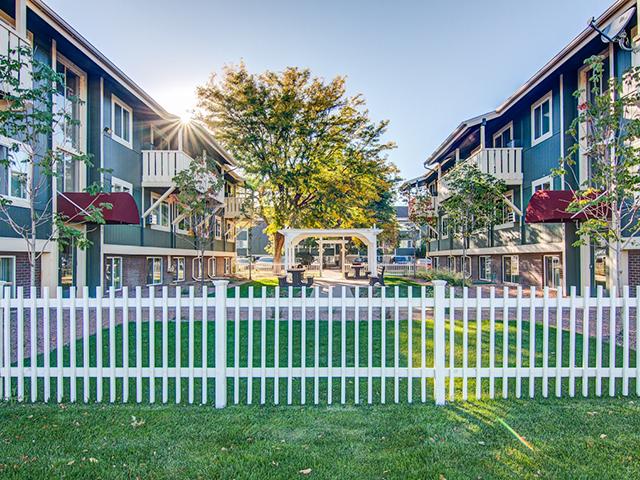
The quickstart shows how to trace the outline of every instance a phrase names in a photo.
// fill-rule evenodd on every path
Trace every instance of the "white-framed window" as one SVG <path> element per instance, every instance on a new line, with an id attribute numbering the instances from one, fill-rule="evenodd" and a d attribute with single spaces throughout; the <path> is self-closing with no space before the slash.
<path id="1" fill-rule="evenodd" d="M 111 121 L 112 138 L 122 144 L 132 149 L 133 127 L 133 113 L 131 107 L 130 107 L 116 96 L 112 94 L 112 123 Z"/>
<path id="2" fill-rule="evenodd" d="M 449 271 L 451 272 L 455 272 L 456 270 L 456 258 L 453 256 L 448 256 L 447 259 L 447 266 Z"/>
<path id="3" fill-rule="evenodd" d="M 185 258 L 183 257 L 175 257 L 175 268 L 176 280 L 177 282 L 181 282 L 185 280 L 185 273 L 186 269 L 185 262 Z"/>
<path id="4" fill-rule="evenodd" d="M 23 206 L 28 206 L 29 158 L 26 152 L 20 147 L 16 150 L 17 143 L 11 140 L 0 136 L 0 160 L 9 164 L 0 168 L 0 195 L 7 197 L 14 205 Z"/>
<path id="5" fill-rule="evenodd" d="M 513 122 L 510 122 L 493 135 L 493 148 L 508 148 L 513 146 Z"/>
<path id="6" fill-rule="evenodd" d="M 131 194 L 133 193 L 133 187 L 132 183 L 123 180 L 116 177 L 111 177 L 111 192 L 125 192 Z"/>
<path id="7" fill-rule="evenodd" d="M 215 257 L 209 257 L 208 260 L 208 273 L 209 277 L 213 278 L 216 276 L 217 272 L 216 265 L 216 261 Z"/>
<path id="8" fill-rule="evenodd" d="M 532 105 L 531 110 L 531 132 L 532 146 L 541 142 L 552 136 L 553 123 L 552 102 L 552 92 L 550 91 L 543 97 Z"/>
<path id="9" fill-rule="evenodd" d="M 203 275 L 203 268 L 202 259 L 197 257 L 192 259 L 192 277 L 194 280 L 198 280 L 202 279 Z"/>
<path id="10" fill-rule="evenodd" d="M 224 274 L 226 275 L 230 275 L 231 273 L 232 260 L 231 257 L 224 257 Z"/>
<path id="11" fill-rule="evenodd" d="M 214 223 L 215 238 L 218 239 L 222 239 L 222 222 L 220 217 L 216 216 L 214 218 L 215 225 Z"/>
<path id="12" fill-rule="evenodd" d="M 87 77 L 85 72 L 80 69 L 58 52 L 56 58 L 56 71 L 62 77 L 62 81 L 57 83 L 54 103 L 56 112 L 64 112 L 70 118 L 71 122 L 62 121 L 57 124 L 53 135 L 55 147 L 62 149 L 70 153 L 79 153 L 85 150 L 85 140 L 86 122 L 83 121 L 85 114 Z"/>
<path id="13" fill-rule="evenodd" d="M 167 200 L 165 199 L 154 209 L 151 215 L 154 215 L 155 222 L 152 224 L 152 228 L 155 228 L 163 230 L 170 230 L 171 220 L 171 207 Z M 154 193 L 156 192 L 151 192 L 151 196 L 150 194 L 152 204 L 156 202 L 160 198 L 160 194 Z"/>
<path id="14" fill-rule="evenodd" d="M 16 256 L 0 256 L 0 288 L 5 289 L 6 287 L 10 287 L 11 295 L 15 295 L 16 269 Z"/>
<path id="15" fill-rule="evenodd" d="M 479 256 L 479 280 L 490 281 L 492 280 L 492 256 Z"/>
<path id="16" fill-rule="evenodd" d="M 502 279 L 503 283 L 519 283 L 519 255 L 511 255 L 507 256 L 502 256 Z"/>
<path id="17" fill-rule="evenodd" d="M 449 220 L 447 215 L 441 217 L 441 227 L 440 231 L 441 235 L 441 239 L 445 239 L 448 238 L 449 234 Z"/>
<path id="18" fill-rule="evenodd" d="M 544 286 L 556 289 L 561 286 L 562 272 L 562 266 L 559 255 L 545 255 L 543 259 L 544 281 Z"/>
<path id="19" fill-rule="evenodd" d="M 510 225 L 515 222 L 516 218 L 516 213 L 508 203 L 503 199 L 501 199 L 500 204 L 500 211 L 499 218 L 500 224 L 496 226 L 496 228 L 505 227 Z M 504 197 L 512 203 L 514 202 L 514 194 L 513 189 L 504 193 Z"/>
<path id="20" fill-rule="evenodd" d="M 542 190 L 553 190 L 553 176 L 549 175 L 536 180 L 532 182 L 532 193 Z"/>
<path id="21" fill-rule="evenodd" d="M 180 219 L 179 220 L 176 225 L 176 232 L 183 234 L 188 234 L 192 227 L 191 221 L 191 217 L 186 214 L 187 208 L 179 204 L 175 204 L 175 209 L 176 219 Z"/>
<path id="22" fill-rule="evenodd" d="M 162 257 L 147 257 L 147 264 L 146 279 L 147 285 L 157 285 L 162 284 L 163 278 L 163 266 Z"/>
<path id="23" fill-rule="evenodd" d="M 231 220 L 226 220 L 225 231 L 225 240 L 229 242 L 235 241 L 234 240 L 235 236 L 234 227 L 234 222 Z"/>
<path id="24" fill-rule="evenodd" d="M 117 290 L 121 289 L 123 284 L 123 266 L 122 257 L 106 257 L 105 262 L 105 286 L 109 288 L 112 287 Z"/>

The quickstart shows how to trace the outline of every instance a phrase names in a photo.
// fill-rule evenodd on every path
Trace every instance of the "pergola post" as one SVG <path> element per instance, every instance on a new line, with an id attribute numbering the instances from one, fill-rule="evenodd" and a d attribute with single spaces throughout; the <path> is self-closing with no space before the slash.
<path id="1" fill-rule="evenodd" d="M 322 277 L 323 271 L 323 258 L 324 248 L 323 239 L 321 236 L 319 239 L 319 276 Z"/>

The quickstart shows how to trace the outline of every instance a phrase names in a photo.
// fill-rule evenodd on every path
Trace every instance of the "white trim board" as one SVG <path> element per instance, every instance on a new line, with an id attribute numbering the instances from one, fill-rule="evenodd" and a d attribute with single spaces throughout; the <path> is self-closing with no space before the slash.
<path id="1" fill-rule="evenodd" d="M 28 252 L 26 242 L 23 238 L 0 237 L 0 252 Z M 53 241 L 49 241 L 47 245 L 45 240 L 38 239 L 36 242 L 36 249 L 43 252 L 50 253 L 54 250 L 54 246 L 56 245 Z"/>
<path id="2" fill-rule="evenodd" d="M 479 248 L 471 248 L 466 250 L 466 255 L 507 255 L 516 254 L 539 253 L 551 253 L 562 252 L 563 243 L 560 242 L 556 243 L 548 243 L 521 245 L 495 247 Z M 428 256 L 459 256 L 463 254 L 462 249 L 454 249 L 450 250 L 443 250 L 435 252 L 429 252 Z"/>
<path id="3" fill-rule="evenodd" d="M 199 256 L 199 251 L 192 249 L 169 248 L 161 247 L 137 246 L 127 245 L 105 244 L 104 247 L 104 254 L 120 255 L 126 255 L 161 256 L 165 255 L 176 256 Z M 233 252 L 214 251 L 208 250 L 205 252 L 205 256 L 228 257 L 235 257 L 237 253 Z"/>

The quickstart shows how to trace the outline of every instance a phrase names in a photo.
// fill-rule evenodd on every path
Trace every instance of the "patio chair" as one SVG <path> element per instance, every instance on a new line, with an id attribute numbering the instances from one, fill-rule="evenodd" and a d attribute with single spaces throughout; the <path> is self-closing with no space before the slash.
<path id="1" fill-rule="evenodd" d="M 287 275 L 282 275 L 278 276 L 278 283 L 279 287 L 283 288 L 287 288 L 290 285 L 288 281 L 287 280 Z"/>
<path id="2" fill-rule="evenodd" d="M 369 285 L 371 286 L 375 286 L 377 282 L 381 286 L 385 286 L 384 279 L 384 275 L 386 267 L 384 266 L 379 266 L 377 269 L 377 275 L 375 276 L 370 276 L 369 279 Z"/>

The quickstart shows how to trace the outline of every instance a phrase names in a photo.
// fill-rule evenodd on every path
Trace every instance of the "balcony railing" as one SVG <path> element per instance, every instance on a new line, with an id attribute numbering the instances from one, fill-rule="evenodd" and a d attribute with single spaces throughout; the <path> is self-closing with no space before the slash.
<path id="1" fill-rule="evenodd" d="M 245 200 L 243 197 L 233 196 L 235 197 L 226 197 L 224 200 L 225 205 L 224 212 L 224 217 L 230 219 L 238 218 L 243 215 L 242 208 L 243 204 Z"/>
<path id="2" fill-rule="evenodd" d="M 192 160 L 185 152 L 177 150 L 142 150 L 143 171 L 142 176 L 142 187 L 171 187 L 173 184 L 173 178 L 180 172 L 188 168 Z"/>
<path id="3" fill-rule="evenodd" d="M 0 55 L 5 56 L 11 55 L 12 60 L 20 60 L 20 52 L 17 50 L 21 47 L 31 47 L 31 43 L 26 39 L 21 37 L 10 27 L 0 22 Z M 29 57 L 21 60 L 26 63 L 17 74 L 21 88 L 30 89 L 32 86 L 31 66 Z M 6 84 L 0 83 L 0 91 L 7 93 L 14 93 L 11 86 Z"/>
<path id="4" fill-rule="evenodd" d="M 508 185 L 521 185 L 523 180 L 522 165 L 522 148 L 489 148 L 481 150 L 462 162 L 471 162 L 475 164 L 481 172 L 492 175 L 498 179 L 502 180 Z M 441 177 L 438 186 L 437 204 L 450 197 L 450 191 L 447 179 L 447 173 Z"/>

